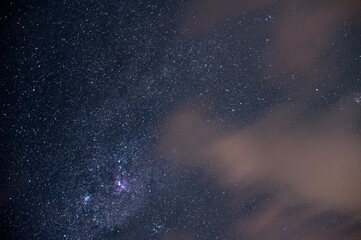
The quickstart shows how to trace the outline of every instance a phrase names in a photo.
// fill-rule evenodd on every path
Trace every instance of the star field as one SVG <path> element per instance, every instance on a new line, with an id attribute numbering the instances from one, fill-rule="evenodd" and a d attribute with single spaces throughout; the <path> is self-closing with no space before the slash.
<path id="1" fill-rule="evenodd" d="M 360 221 L 359 186 L 360 154 L 361 64 L 360 4 L 351 0 L 344 3 L 317 1 L 296 1 L 261 0 L 253 5 L 246 1 L 200 1 L 5 1 L 0 12 L 1 61 L 0 174 L 0 239 L 312 239 L 316 236 L 322 239 L 357 239 L 361 232 Z"/>

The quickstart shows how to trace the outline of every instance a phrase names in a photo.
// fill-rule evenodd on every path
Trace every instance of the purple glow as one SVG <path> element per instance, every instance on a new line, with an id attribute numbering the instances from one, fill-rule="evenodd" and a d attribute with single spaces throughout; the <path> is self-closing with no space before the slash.
<path id="1" fill-rule="evenodd" d="M 118 192 L 119 194 L 123 192 L 128 190 L 129 183 L 128 182 L 126 179 L 121 179 L 117 178 L 115 182 L 117 194 Z"/>

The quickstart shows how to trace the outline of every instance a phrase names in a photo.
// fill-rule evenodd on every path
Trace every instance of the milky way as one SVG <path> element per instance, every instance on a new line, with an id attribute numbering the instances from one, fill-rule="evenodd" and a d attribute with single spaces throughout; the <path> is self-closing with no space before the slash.
<path id="1" fill-rule="evenodd" d="M 297 239 L 357 239 L 361 231 L 359 222 L 360 206 L 351 196 L 358 198 L 360 193 L 354 185 L 359 179 L 355 172 L 359 169 L 360 103 L 361 94 L 360 5 L 354 1 L 337 2 L 260 0 L 252 4 L 248 1 L 106 1 L 6 1 L 0 12 L 1 63 L 0 170 L 0 239 Z"/>

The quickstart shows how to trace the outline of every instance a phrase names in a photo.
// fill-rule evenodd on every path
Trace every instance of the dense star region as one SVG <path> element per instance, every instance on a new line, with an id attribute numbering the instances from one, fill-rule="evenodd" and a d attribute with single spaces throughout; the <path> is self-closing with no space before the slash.
<path id="1" fill-rule="evenodd" d="M 0 45 L 2 53 L 0 59 L 0 239 L 230 239 L 280 240 L 285 239 L 342 239 L 357 240 L 361 235 L 361 142 L 360 138 L 361 124 L 361 5 L 358 1 L 314 0 L 249 0 L 121 1 L 29 1 L 17 0 L 0 3 Z"/>

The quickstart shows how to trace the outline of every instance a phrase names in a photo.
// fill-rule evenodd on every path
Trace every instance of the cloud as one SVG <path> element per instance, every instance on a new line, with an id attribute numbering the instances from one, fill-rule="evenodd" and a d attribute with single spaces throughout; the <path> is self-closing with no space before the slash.
<path id="1" fill-rule="evenodd" d="M 342 74 L 341 63 L 349 59 L 348 42 L 345 38 L 346 30 L 351 30 L 360 26 L 361 20 L 361 3 L 357 0 L 306 1 L 302 0 L 287 1 L 271 0 L 199 0 L 191 2 L 184 12 L 179 28 L 181 33 L 180 38 L 191 39 L 205 36 L 211 31 L 226 26 L 233 26 L 233 28 L 246 31 L 234 31 L 226 35 L 233 35 L 232 39 L 238 44 L 237 33 L 240 39 L 257 42 L 256 48 L 262 47 L 262 42 L 253 40 L 268 37 L 268 43 L 260 52 L 259 78 L 278 85 L 298 99 L 312 98 L 316 87 L 322 91 L 327 90 L 334 82 L 341 81 Z M 243 26 L 238 23 L 241 17 L 254 18 L 254 15 L 264 16 L 268 12 L 272 12 L 272 18 L 267 23 L 261 22 Z M 251 32 L 246 30 L 252 27 L 251 35 L 245 35 Z M 243 51 L 238 53 L 242 55 Z"/>
<path id="2" fill-rule="evenodd" d="M 301 226 L 319 215 L 333 212 L 337 215 L 347 215 L 343 222 L 348 224 L 336 228 L 338 232 L 331 236 L 341 236 L 344 230 L 357 223 L 357 217 L 361 212 L 361 142 L 353 130 L 357 110 L 351 107 L 346 111 L 337 111 L 336 108 L 313 117 L 306 117 L 304 109 L 298 109 L 293 106 L 284 105 L 270 110 L 267 114 L 256 123 L 237 130 L 227 130 L 218 125 L 215 119 L 211 120 L 204 112 L 198 110 L 183 108 L 172 115 L 166 125 L 167 131 L 158 145 L 157 152 L 178 164 L 196 168 L 206 169 L 212 178 L 217 178 L 220 186 L 233 191 L 239 191 L 250 186 L 258 186 L 255 194 L 265 192 L 272 193 L 273 199 L 270 208 L 260 211 L 259 215 L 246 220 L 246 223 L 235 223 L 236 227 L 232 228 L 232 232 L 247 227 L 247 233 L 243 230 L 242 234 L 250 234 L 257 239 L 284 239 L 290 232 L 295 234 Z M 311 227 L 307 227 L 307 231 L 303 233 L 307 239 L 333 239 Z M 303 212 L 291 216 L 283 214 L 292 206 L 306 206 Z M 290 229 L 286 232 L 272 220 L 276 215 L 282 219 L 281 223 L 290 223 Z"/>
<path id="3" fill-rule="evenodd" d="M 275 2 L 275 0 L 206 0 L 200 0 L 198 1 L 192 1 L 187 9 L 186 7 L 182 20 L 181 19 L 179 28 L 183 34 L 182 37 L 189 38 L 196 38 L 201 36 L 205 34 L 209 31 L 217 27 L 228 20 L 231 19 L 235 20 L 239 16 L 245 12 L 243 11 L 252 11 L 263 8 L 270 4 Z"/>
<path id="4" fill-rule="evenodd" d="M 310 205 L 292 206 L 286 205 L 282 199 L 272 199 L 267 203 L 265 207 L 261 207 L 255 214 L 247 218 L 234 223 L 230 231 L 233 235 L 240 236 L 244 239 L 265 239 L 269 240 L 286 239 L 327 240 L 345 239 L 356 240 L 360 237 L 360 230 L 350 230 L 350 226 L 355 226 L 354 224 L 358 222 L 357 217 L 351 217 L 334 213 L 331 214 L 326 212 L 321 213 L 319 208 L 309 204 Z"/>
<path id="5" fill-rule="evenodd" d="M 336 104 L 326 111 L 310 114 L 311 102 L 323 102 L 319 97 L 329 90 L 334 88 L 336 82 L 344 81 L 345 72 L 353 73 L 339 62 L 349 62 L 351 41 L 346 41 L 344 28 L 357 30 L 361 21 L 361 5 L 359 0 L 332 1 L 224 0 L 199 0 L 191 2 L 185 11 L 179 27 L 181 33 L 180 38 L 191 39 L 202 37 L 213 30 L 227 25 L 227 31 L 231 31 L 230 25 L 240 30 L 243 26 L 238 23 L 242 16 L 249 17 L 272 10 L 272 24 L 264 27 L 255 27 L 252 32 L 253 36 L 244 36 L 244 32 L 232 31 L 230 41 L 237 41 L 237 33 L 240 39 L 255 39 L 269 33 L 267 49 L 261 52 L 258 80 L 278 87 L 293 99 L 293 104 L 271 107 L 264 116 L 252 124 L 234 129 L 227 129 L 224 124 L 201 109 L 182 107 L 169 116 L 164 124 L 166 130 L 156 149 L 157 153 L 182 166 L 205 169 L 212 179 L 217 179 L 220 187 L 236 192 L 236 197 L 244 200 L 230 199 L 234 208 L 239 209 L 239 202 L 262 193 L 268 193 L 270 197 L 263 207 L 259 208 L 250 216 L 242 217 L 231 226 L 225 238 L 266 240 L 285 239 L 329 240 L 346 238 L 356 240 L 361 236 L 360 216 L 361 212 L 361 142 L 356 129 L 359 128 L 360 113 L 355 104 L 350 103 L 344 98 L 342 107 Z M 238 125 L 230 120 L 232 126 Z"/>
<path id="6" fill-rule="evenodd" d="M 359 186 L 361 179 L 361 142 L 349 128 L 353 116 L 349 114 L 340 115 L 331 113 L 327 113 L 316 119 L 301 120 L 302 115 L 288 105 L 271 110 L 270 114 L 251 126 L 235 131 L 227 131 L 208 124 L 199 112 L 185 109 L 174 114 L 168 125 L 168 131 L 160 144 L 159 150 L 167 155 L 172 159 L 194 166 L 207 168 L 219 178 L 223 184 L 239 184 L 252 181 L 285 185 L 300 198 L 321 203 L 325 206 L 347 210 L 361 210 L 361 190 Z"/>

